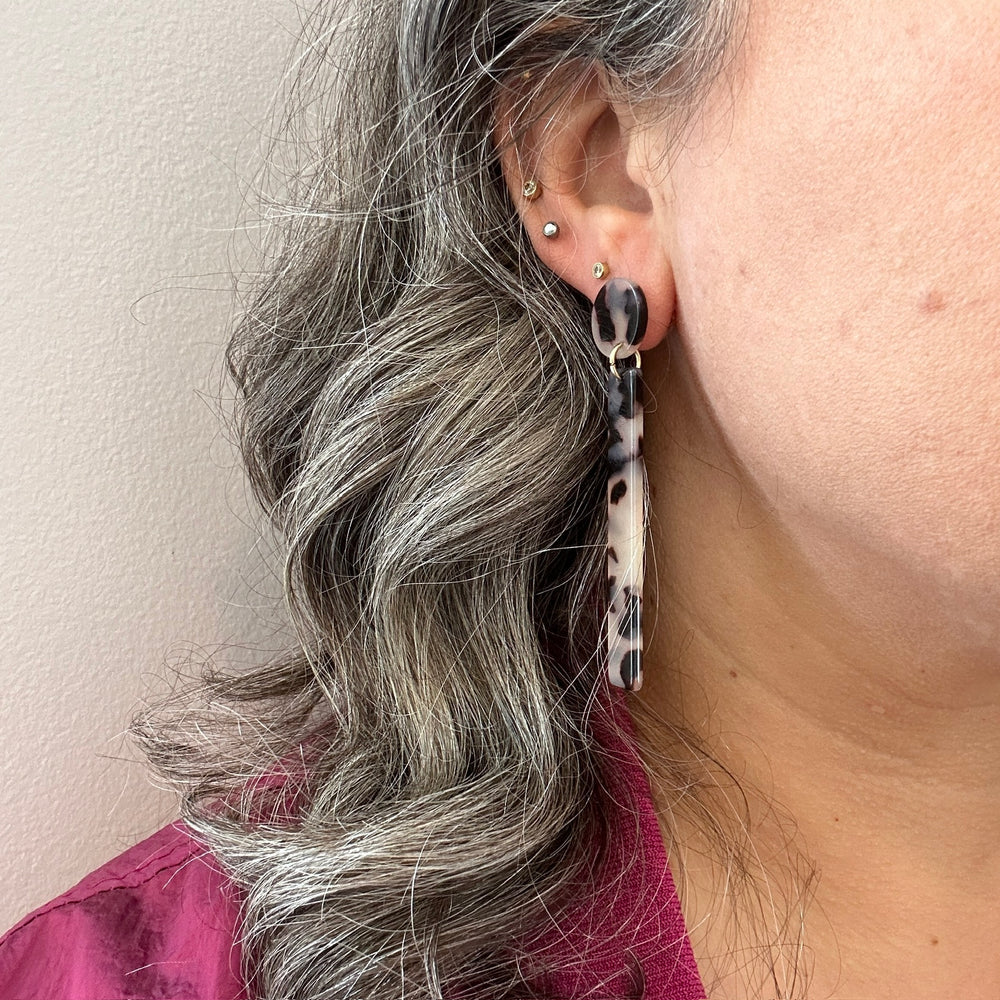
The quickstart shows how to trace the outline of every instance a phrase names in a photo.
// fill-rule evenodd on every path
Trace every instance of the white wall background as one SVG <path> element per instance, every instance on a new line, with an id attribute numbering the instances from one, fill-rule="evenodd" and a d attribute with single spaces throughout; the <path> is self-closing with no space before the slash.
<path id="1" fill-rule="evenodd" d="M 255 171 L 261 143 L 255 129 L 263 125 L 299 20 L 289 0 L 150 0 L 129 4 L 98 0 L 17 0 L 0 5 L 0 658 L 3 682 L 0 724 L 0 930 L 92 869 L 175 816 L 173 800 L 153 787 L 121 735 L 150 680 L 192 648 L 250 637 L 256 628 L 241 579 L 258 571 L 240 475 L 205 392 L 214 394 L 231 302 L 226 270 L 245 179 Z"/>

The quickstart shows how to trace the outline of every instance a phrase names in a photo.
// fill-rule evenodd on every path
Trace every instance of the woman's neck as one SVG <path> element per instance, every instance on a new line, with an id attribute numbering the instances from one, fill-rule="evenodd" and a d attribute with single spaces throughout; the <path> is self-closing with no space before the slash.
<path id="1" fill-rule="evenodd" d="M 654 787 L 694 946 L 713 997 L 930 999 L 948 995 L 995 998 L 1000 992 L 1000 958 L 994 945 L 1000 932 L 1000 654 L 991 637 L 964 627 L 945 595 L 929 593 L 876 558 L 866 561 L 832 531 L 808 523 L 807 513 L 782 511 L 781 501 L 764 501 L 729 458 L 687 373 L 677 364 L 673 373 L 652 373 L 658 408 L 647 435 L 652 517 L 647 599 L 646 680 L 633 712 L 645 754 L 655 775 L 660 758 L 683 756 L 696 789 L 688 809 L 674 787 Z M 684 746 L 682 733 L 692 734 L 698 749 Z"/>

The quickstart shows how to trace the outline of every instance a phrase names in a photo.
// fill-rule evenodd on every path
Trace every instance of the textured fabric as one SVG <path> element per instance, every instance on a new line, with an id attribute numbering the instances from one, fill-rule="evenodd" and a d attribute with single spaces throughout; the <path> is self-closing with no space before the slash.
<path id="1" fill-rule="evenodd" d="M 240 955 L 234 932 L 238 912 L 232 887 L 205 856 L 205 849 L 190 837 L 182 823 L 169 825 L 87 876 L 74 888 L 25 917 L 0 940 L 0 999 L 14 1000 L 246 1000 L 239 977 Z"/>
<path id="2" fill-rule="evenodd" d="M 247 1000 L 240 976 L 237 892 L 180 822 L 171 824 L 92 873 L 72 889 L 27 916 L 0 940 L 0 1000 Z M 581 890 L 581 897 L 591 899 L 557 929 L 536 942 L 539 954 L 552 958 L 559 970 L 543 980 L 551 995 L 569 1000 L 623 1000 L 643 996 L 648 1000 L 703 1000 L 705 995 L 685 929 L 651 799 L 649 783 L 632 746 L 633 731 L 622 692 L 612 692 L 609 712 L 596 733 L 609 761 L 604 773 L 612 803 L 607 816 L 610 849 L 594 895 Z"/>

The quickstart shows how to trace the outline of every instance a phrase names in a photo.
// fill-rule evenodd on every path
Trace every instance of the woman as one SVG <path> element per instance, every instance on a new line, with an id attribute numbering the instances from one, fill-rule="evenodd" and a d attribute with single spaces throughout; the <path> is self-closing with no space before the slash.
<path id="1" fill-rule="evenodd" d="M 307 146 L 295 214 L 230 350 L 247 465 L 260 499 L 288 539 L 287 594 L 302 648 L 248 677 L 214 680 L 206 709 L 139 727 L 155 765 L 185 791 L 185 827 L 168 828 L 20 924 L 0 946 L 0 978 L 9 996 L 512 997 L 994 998 L 1000 988 L 1000 799 L 996 795 L 1000 723 L 997 411 L 1000 221 L 997 197 L 1000 9 L 986 0 L 824 0 L 513 4 L 367 4 L 332 31 L 319 23 L 311 47 L 341 78 L 319 106 L 321 154 Z M 591 302 L 642 289 L 649 531 L 643 688 L 628 695 L 609 687 L 599 656 L 605 550 L 604 384 L 608 363 L 591 341 Z M 636 367 L 632 343 L 619 352 L 620 376 Z"/>

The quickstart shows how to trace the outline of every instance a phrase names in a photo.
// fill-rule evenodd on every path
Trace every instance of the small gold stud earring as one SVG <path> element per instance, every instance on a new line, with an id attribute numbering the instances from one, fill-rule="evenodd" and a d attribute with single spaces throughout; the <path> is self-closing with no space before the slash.
<path id="1" fill-rule="evenodd" d="M 525 200 L 530 202 L 534 201 L 541 196 L 542 192 L 541 185 L 533 178 L 525 181 L 522 188 L 522 194 Z"/>
<path id="2" fill-rule="evenodd" d="M 543 225 L 542 232 L 545 237 L 550 239 L 556 237 L 559 232 L 559 227 L 554 221 L 548 221 Z"/>
<path id="3" fill-rule="evenodd" d="M 600 280 L 606 277 L 609 272 L 608 266 L 603 262 L 598 261 L 593 264 L 592 269 L 593 278 Z"/>

